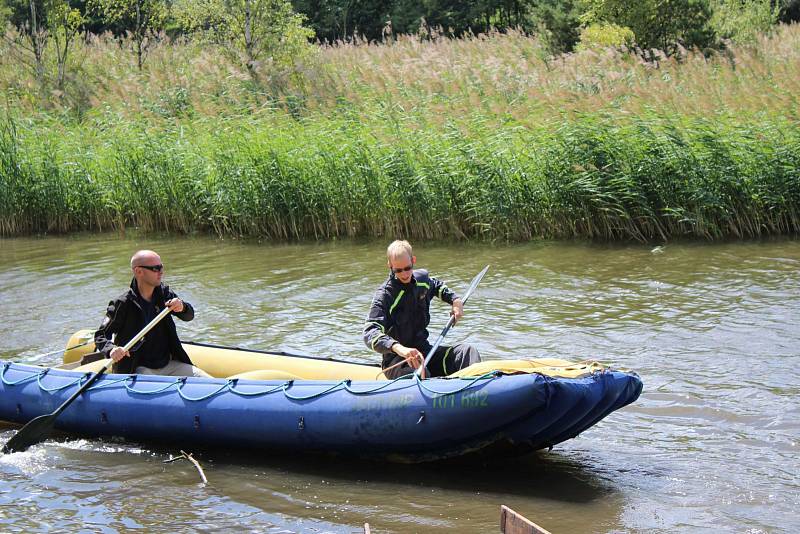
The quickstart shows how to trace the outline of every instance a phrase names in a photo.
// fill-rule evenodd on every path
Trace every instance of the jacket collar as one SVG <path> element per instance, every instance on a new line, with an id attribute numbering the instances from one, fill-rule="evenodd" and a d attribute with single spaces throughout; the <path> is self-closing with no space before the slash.
<path id="1" fill-rule="evenodd" d="M 153 297 L 152 301 L 154 305 L 158 305 L 162 303 L 164 291 L 163 290 L 163 283 L 154 288 Z M 139 291 L 137 282 L 135 278 L 133 278 L 130 284 L 130 290 L 134 297 L 134 301 L 136 302 L 145 300 L 141 295 Z"/>
<path id="2" fill-rule="evenodd" d="M 389 278 L 389 283 L 398 287 L 403 288 L 408 288 L 412 286 L 416 285 L 417 281 L 414 271 L 412 269 L 412 274 L 411 278 L 408 283 L 404 284 L 398 279 L 393 271 L 390 271 Z"/>

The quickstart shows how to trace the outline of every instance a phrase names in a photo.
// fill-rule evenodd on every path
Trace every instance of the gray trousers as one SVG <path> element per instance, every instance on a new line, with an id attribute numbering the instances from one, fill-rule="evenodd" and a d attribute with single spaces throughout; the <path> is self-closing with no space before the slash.
<path id="1" fill-rule="evenodd" d="M 189 364 L 173 360 L 172 360 L 165 366 L 158 369 L 154 369 L 141 366 L 137 367 L 134 371 L 138 374 L 147 375 L 180 376 L 209 377 L 212 376 L 199 368 Z"/>
<path id="2" fill-rule="evenodd" d="M 428 364 L 426 377 L 437 377 L 446 376 L 473 364 L 481 361 L 479 353 L 474 347 L 465 343 L 452 346 L 439 346 Z M 392 379 L 413 373 L 414 369 L 409 364 L 404 364 L 388 371 L 387 378 Z M 396 356 L 387 367 L 396 364 L 402 360 L 401 356 Z M 423 355 L 427 356 L 426 352 L 422 351 Z"/>

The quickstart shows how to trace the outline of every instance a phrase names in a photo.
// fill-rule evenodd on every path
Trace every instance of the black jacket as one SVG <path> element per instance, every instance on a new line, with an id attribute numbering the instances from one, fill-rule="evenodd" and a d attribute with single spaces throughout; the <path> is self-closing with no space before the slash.
<path id="1" fill-rule="evenodd" d="M 426 354 L 430 349 L 427 327 L 430 321 L 430 302 L 436 296 L 450 305 L 458 296 L 443 283 L 430 275 L 426 270 L 418 269 L 413 271 L 412 280 L 407 284 L 402 284 L 393 274 L 376 290 L 363 332 L 364 343 L 371 349 L 383 354 L 383 366 L 387 367 L 396 356 L 390 349 L 396 341 L 407 347 L 413 347 Z"/>
<path id="2" fill-rule="evenodd" d="M 133 279 L 128 291 L 109 303 L 105 317 L 100 327 L 95 333 L 96 350 L 102 352 L 106 357 L 110 357 L 110 353 L 115 346 L 123 346 L 146 326 L 144 313 L 139 302 L 142 298 L 139 294 L 136 280 Z M 184 310 L 180 314 L 168 314 L 148 335 L 166 335 L 171 359 L 191 364 L 191 361 L 181 344 L 171 315 L 175 315 L 186 322 L 194 318 L 194 308 L 184 300 Z M 142 353 L 137 349 L 142 347 L 141 340 L 130 352 L 130 356 L 123 359 L 113 365 L 113 373 L 133 374 L 136 368 L 141 365 Z M 163 284 L 154 289 L 152 301 L 156 308 L 157 312 L 163 310 L 165 302 L 178 296 Z"/>

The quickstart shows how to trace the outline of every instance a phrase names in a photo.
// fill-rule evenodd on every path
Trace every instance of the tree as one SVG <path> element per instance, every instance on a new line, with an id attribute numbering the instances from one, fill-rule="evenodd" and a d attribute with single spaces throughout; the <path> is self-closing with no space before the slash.
<path id="1" fill-rule="evenodd" d="M 312 48 L 308 41 L 315 36 L 313 30 L 303 26 L 304 17 L 294 12 L 288 0 L 186 0 L 175 6 L 180 24 L 187 30 L 204 33 L 212 40 L 222 45 L 222 50 L 244 66 L 254 82 L 260 83 L 262 74 L 271 68 L 285 69 L 294 65 L 296 61 L 311 53 Z"/>
<path id="2" fill-rule="evenodd" d="M 66 73 L 66 67 L 70 48 L 76 35 L 85 20 L 79 9 L 72 8 L 67 0 L 47 0 L 45 3 L 47 8 L 46 17 L 48 29 L 55 43 L 57 70 L 57 88 L 63 91 Z"/>
<path id="3" fill-rule="evenodd" d="M 346 40 L 357 34 L 370 40 L 381 38 L 383 29 L 389 20 L 392 6 L 397 4 L 398 0 L 383 1 L 379 0 L 292 0 L 293 8 L 299 13 L 303 14 L 318 38 L 324 41 Z M 412 9 L 412 13 L 417 13 L 414 23 L 419 26 L 419 7 L 415 5 Z M 419 0 L 415 0 L 415 4 L 421 4 Z"/>
<path id="4" fill-rule="evenodd" d="M 0 0 L 0 30 L 5 30 L 6 25 L 10 20 L 12 13 L 11 7 L 7 4 L 6 0 Z"/>
<path id="5" fill-rule="evenodd" d="M 127 33 L 133 41 L 139 70 L 142 69 L 148 51 L 157 33 L 163 29 L 168 15 L 168 8 L 164 0 L 90 0 L 91 8 L 101 14 L 107 24 L 117 25 Z"/>
<path id="6" fill-rule="evenodd" d="M 541 9 L 542 16 L 547 17 L 560 12 L 565 4 L 569 7 L 575 0 L 471 0 L 467 2 L 458 0 L 291 0 L 296 10 L 308 17 L 309 23 L 319 38 L 330 41 L 351 38 L 355 33 L 370 40 L 381 39 L 390 23 L 393 33 L 417 33 L 421 28 L 430 36 L 434 30 L 440 28 L 447 34 L 459 36 L 468 32 L 477 33 L 494 29 L 521 28 L 527 31 L 535 31 L 541 21 L 532 15 L 534 9 Z M 577 40 L 578 32 L 574 29 L 573 42 Z M 553 32 L 561 32 L 560 28 Z"/>
<path id="7" fill-rule="evenodd" d="M 633 32 L 628 27 L 622 27 L 612 24 L 593 24 L 586 27 L 582 30 L 578 49 L 586 49 L 616 47 L 626 47 L 630 48 L 634 45 L 635 37 Z"/>
<path id="8" fill-rule="evenodd" d="M 777 3 L 773 4 L 772 0 L 712 0 L 713 12 L 711 22 L 719 38 L 728 39 L 735 43 L 745 43 L 754 41 L 759 34 L 769 32 L 778 20 L 782 7 Z"/>
<path id="9" fill-rule="evenodd" d="M 800 22 L 800 0 L 779 0 L 779 4 L 781 8 L 779 19 L 780 22 L 785 23 Z"/>
<path id="10" fill-rule="evenodd" d="M 580 38 L 580 18 L 581 12 L 579 8 L 580 0 L 564 0 L 546 1 L 532 1 L 528 9 L 528 23 L 532 30 L 540 35 L 547 46 L 548 51 L 552 54 L 571 52 Z"/>
<path id="11" fill-rule="evenodd" d="M 6 4 L 9 15 L 9 19 L 20 31 L 20 39 L 15 43 L 23 62 L 29 63 L 31 55 L 33 58 L 33 69 L 37 80 L 42 87 L 45 82 L 45 69 L 44 64 L 45 52 L 49 36 L 44 18 L 45 6 L 43 2 L 34 0 L 29 0 L 25 2 L 17 2 L 13 5 Z"/>
<path id="12" fill-rule="evenodd" d="M 72 6 L 69 0 L 0 0 L 0 22 L 11 22 L 19 31 L 18 38 L 14 40 L 14 49 L 23 62 L 32 65 L 37 80 L 43 88 L 49 80 L 46 70 L 48 45 L 53 40 L 56 57 L 56 84 L 59 90 L 63 90 L 65 82 L 70 49 L 79 30 L 83 24 L 84 18 L 80 10 Z"/>
<path id="13" fill-rule="evenodd" d="M 696 47 L 705 48 L 714 42 L 714 33 L 709 24 L 712 15 L 708 0 L 640 0 L 633 2 L 626 0 L 586 0 L 586 10 L 581 19 L 585 25 L 598 24 L 611 24 L 628 28 L 633 31 L 638 46 L 645 49 L 657 48 L 668 54 L 673 54 L 679 45 L 687 48 Z"/>

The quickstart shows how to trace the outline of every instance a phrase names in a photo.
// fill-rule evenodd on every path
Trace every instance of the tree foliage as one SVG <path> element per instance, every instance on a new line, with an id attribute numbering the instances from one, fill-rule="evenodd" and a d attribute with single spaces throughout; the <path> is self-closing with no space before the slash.
<path id="1" fill-rule="evenodd" d="M 579 48 L 584 49 L 614 47 L 632 47 L 635 43 L 635 35 L 631 29 L 613 24 L 599 24 L 595 23 L 585 27 L 581 32 Z"/>
<path id="2" fill-rule="evenodd" d="M 0 28 L 4 29 L 9 21 L 12 13 L 12 10 L 8 4 L 6 0 L 0 0 Z"/>
<path id="3" fill-rule="evenodd" d="M 288 68 L 311 53 L 309 41 L 314 35 L 313 31 L 303 26 L 304 17 L 294 12 L 291 3 L 286 0 L 187 0 L 177 6 L 178 16 L 184 29 L 203 35 L 208 39 L 223 45 L 221 49 L 243 64 L 254 81 L 261 82 L 263 74 L 272 68 L 283 69 Z"/>
<path id="4" fill-rule="evenodd" d="M 292 0 L 297 11 L 306 15 L 318 38 L 325 41 L 346 40 L 356 35 L 370 40 L 383 38 L 386 34 L 385 30 L 389 25 L 394 33 L 417 33 L 420 28 L 429 33 L 438 27 L 447 34 L 458 36 L 467 32 L 478 33 L 493 29 L 520 28 L 532 31 L 536 26 L 532 13 L 535 8 L 549 6 L 558 12 L 561 5 L 572 5 L 572 0 L 543 1 L 539 0 L 474 0 L 467 2 L 456 0 Z"/>
<path id="5" fill-rule="evenodd" d="M 781 5 L 770 0 L 712 0 L 713 12 L 711 23 L 719 37 L 737 43 L 745 43 L 754 41 L 758 34 L 768 32 L 777 21 L 781 11 Z"/>
<path id="6" fill-rule="evenodd" d="M 71 46 L 73 41 L 84 22 L 84 17 L 80 10 L 73 8 L 67 0 L 45 0 L 46 26 L 55 45 L 57 72 L 57 87 L 63 91 L 67 68 L 67 63 Z"/>
<path id="7" fill-rule="evenodd" d="M 669 54 L 674 53 L 679 46 L 690 48 L 694 47 L 705 48 L 713 44 L 715 36 L 710 24 L 712 13 L 708 0 L 642 0 L 632 3 L 628 0 L 586 0 L 586 10 L 582 19 L 585 24 L 612 24 L 628 28 L 633 31 L 638 46 L 644 49 L 659 49 Z"/>
<path id="8" fill-rule="evenodd" d="M 163 30 L 168 14 L 168 7 L 165 0 L 89 0 L 91 8 L 102 16 L 104 21 L 108 24 L 115 25 L 119 30 L 123 31 L 132 39 L 136 55 L 138 69 L 142 69 L 149 48 L 158 32 Z"/>
<path id="9" fill-rule="evenodd" d="M 527 11 L 528 24 L 522 28 L 542 36 L 550 53 L 555 54 L 563 53 L 572 51 L 580 37 L 581 26 L 580 21 L 581 10 L 580 0 L 560 0 L 550 2 L 546 1 L 532 2 Z"/>
<path id="10" fill-rule="evenodd" d="M 0 0 L 0 22 L 3 26 L 10 22 L 18 30 L 12 43 L 12 50 L 22 63 L 32 66 L 40 86 L 44 89 L 54 78 L 57 89 L 63 90 L 67 74 L 67 67 L 73 42 L 85 20 L 83 13 L 68 0 Z M 47 68 L 54 63 L 56 67 L 55 77 Z"/>
<path id="11" fill-rule="evenodd" d="M 780 0 L 779 2 L 781 10 L 780 9 L 779 21 L 785 23 L 800 22 L 800 0 Z"/>

